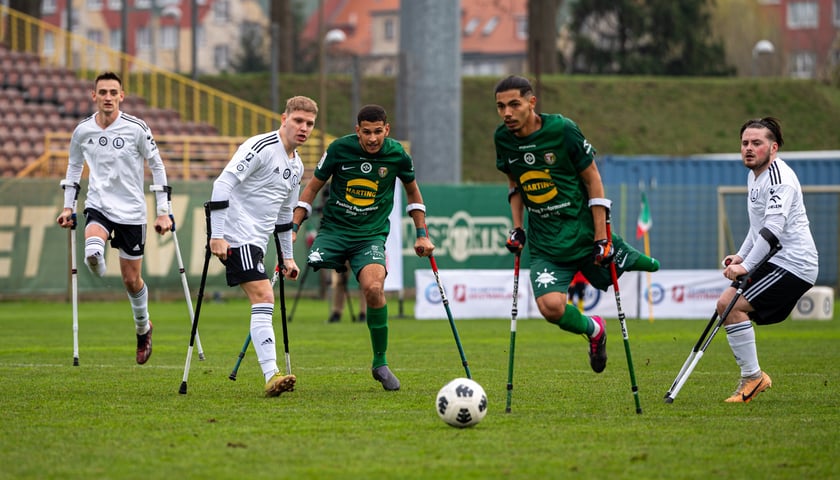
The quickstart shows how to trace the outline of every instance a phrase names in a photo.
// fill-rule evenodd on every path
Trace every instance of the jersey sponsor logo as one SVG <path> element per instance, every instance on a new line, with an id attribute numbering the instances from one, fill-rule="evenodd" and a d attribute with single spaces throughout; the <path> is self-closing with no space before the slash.
<path id="1" fill-rule="evenodd" d="M 323 165 L 326 158 L 327 153 L 325 152 L 322 156 L 317 165 L 316 164 L 316 169 L 321 169 Z"/>
<path id="2" fill-rule="evenodd" d="M 386 256 L 384 250 L 377 245 L 371 245 L 369 251 L 365 252 L 365 255 L 370 257 L 373 260 L 385 260 Z"/>
<path id="3" fill-rule="evenodd" d="M 538 204 L 543 204 L 555 198 L 558 194 L 557 188 L 548 172 L 539 170 L 533 170 L 524 173 L 519 179 L 521 190 L 529 201 Z"/>
<path id="4" fill-rule="evenodd" d="M 520 150 L 524 150 L 529 149 L 536 148 L 536 146 L 535 144 L 531 144 L 529 145 L 521 145 L 517 148 Z"/>
<path id="5" fill-rule="evenodd" d="M 507 163 L 512 164 L 518 161 L 519 160 L 518 156 L 517 158 L 510 158 L 509 156 L 508 161 L 509 162 Z"/>
<path id="6" fill-rule="evenodd" d="M 584 139 L 583 142 L 583 148 L 587 155 L 592 153 L 593 146 L 587 141 L 589 140 Z"/>
<path id="7" fill-rule="evenodd" d="M 308 263 L 313 264 L 315 264 L 323 262 L 323 258 L 319 248 L 317 248 L 311 252 L 308 256 Z"/>
<path id="8" fill-rule="evenodd" d="M 367 179 L 354 179 L 349 181 L 348 180 L 345 190 L 345 199 L 353 205 L 361 207 L 366 207 L 373 204 L 378 190 L 378 183 Z"/>
<path id="9" fill-rule="evenodd" d="M 122 138 L 118 137 L 113 140 L 113 144 L 116 149 L 121 149 L 125 146 L 125 142 Z"/>
<path id="10" fill-rule="evenodd" d="M 371 164 L 368 162 L 363 162 L 360 168 L 362 172 L 366 174 L 371 172 L 373 168 Z"/>
<path id="11" fill-rule="evenodd" d="M 529 152 L 525 154 L 524 159 L 525 163 L 529 165 L 533 165 L 535 162 L 535 156 L 534 154 Z"/>
<path id="12" fill-rule="evenodd" d="M 355 167 L 352 165 L 342 165 L 341 168 L 342 171 L 348 171 L 353 169 Z"/>
<path id="13" fill-rule="evenodd" d="M 553 152 L 549 152 L 544 154 L 544 159 L 545 163 L 549 165 L 553 165 L 556 161 L 556 156 Z"/>
<path id="14" fill-rule="evenodd" d="M 388 168 L 384 166 L 380 167 L 379 166 L 378 173 L 379 177 L 381 178 L 385 178 L 388 174 Z"/>
<path id="15" fill-rule="evenodd" d="M 99 137 L 98 142 L 100 146 L 106 146 L 108 142 L 107 138 L 105 137 Z"/>

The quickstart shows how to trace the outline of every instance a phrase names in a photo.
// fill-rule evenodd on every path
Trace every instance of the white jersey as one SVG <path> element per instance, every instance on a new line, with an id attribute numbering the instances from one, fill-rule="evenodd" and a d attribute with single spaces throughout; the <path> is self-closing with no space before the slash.
<path id="1" fill-rule="evenodd" d="M 771 258 L 770 263 L 781 267 L 805 281 L 815 284 L 818 274 L 818 253 L 810 230 L 801 187 L 795 172 L 780 158 L 776 158 L 765 171 L 756 178 L 751 170 L 748 175 L 748 209 L 750 229 L 738 255 L 743 258 L 758 241 L 764 241 L 758 232 L 764 227 L 765 216 L 781 214 L 785 217 L 784 228 L 778 239 L 783 248 Z"/>
<path id="2" fill-rule="evenodd" d="M 235 176 L 239 183 L 231 188 L 228 209 L 213 211 L 213 227 L 211 233 L 213 238 L 224 238 L 233 248 L 248 244 L 259 246 L 265 252 L 269 235 L 274 233 L 275 224 L 286 224 L 292 222 L 292 210 L 298 201 L 300 183 L 304 170 L 303 164 L 297 151 L 290 159 L 278 131 L 251 137 L 240 146 L 224 170 L 220 180 L 228 174 Z M 218 193 L 218 179 L 214 189 L 213 200 L 222 200 Z M 284 246 L 284 257 L 291 258 L 291 249 Z M 217 215 L 226 217 L 218 232 L 220 222 L 216 221 Z M 291 237 L 289 233 L 289 246 Z"/>
<path id="3" fill-rule="evenodd" d="M 104 129 L 97 125 L 94 114 L 79 123 L 72 134 L 70 145 L 66 180 L 75 183 L 80 181 L 85 162 L 89 169 L 89 181 L 85 207 L 95 209 L 117 224 L 140 225 L 148 223 L 144 190 L 144 161 L 148 162 L 155 184 L 166 185 L 167 180 L 164 165 L 150 129 L 144 121 L 121 111 L 118 118 Z M 166 214 L 167 196 L 163 191 L 157 194 L 158 214 Z M 72 189 L 66 189 L 64 208 L 72 208 L 73 194 Z"/>

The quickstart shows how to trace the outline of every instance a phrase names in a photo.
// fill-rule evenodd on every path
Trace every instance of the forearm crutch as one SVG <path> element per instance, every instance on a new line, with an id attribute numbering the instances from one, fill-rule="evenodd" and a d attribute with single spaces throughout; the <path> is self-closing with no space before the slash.
<path id="1" fill-rule="evenodd" d="M 193 349 L 194 347 L 200 313 L 211 254 L 210 244 L 211 232 L 211 210 L 227 208 L 230 203 L 227 201 L 211 201 L 204 204 L 206 228 L 206 239 L 205 254 L 201 278 L 194 315 L 192 322 L 190 338 L 182 381 L 179 390 L 180 394 L 187 394 L 187 384 Z"/>
<path id="2" fill-rule="evenodd" d="M 278 233 L 292 229 L 291 223 L 286 226 L 276 226 L 274 236 L 276 251 L 278 259 L 279 277 L 278 281 L 281 310 L 281 320 L 286 368 L 286 374 L 291 376 L 291 367 L 289 347 L 289 340 L 287 324 L 284 281 L 285 275 L 285 271 L 282 254 L 282 250 Z M 291 277 L 294 278 L 298 272 L 290 272 Z"/>
<path id="3" fill-rule="evenodd" d="M 69 250 L 71 274 L 71 291 L 72 313 L 73 349 L 73 366 L 79 366 L 78 318 L 78 289 L 77 276 L 78 272 L 77 267 L 76 238 L 77 216 L 76 212 L 78 199 L 80 188 L 80 184 L 76 182 L 71 182 L 63 179 L 60 183 L 62 189 L 71 188 L 75 190 L 72 206 L 71 225 L 68 235 L 69 241 Z"/>
<path id="4" fill-rule="evenodd" d="M 505 412 L 510 414 L 511 410 L 513 383 L 514 361 L 515 343 L 517 320 L 518 310 L 517 306 L 518 300 L 518 292 L 520 265 L 520 253 L 515 254 L 514 273 L 513 294 L 511 314 L 510 337 L 508 375 L 507 390 L 507 395 Z"/>
<path id="5" fill-rule="evenodd" d="M 772 241 L 770 250 L 753 269 L 738 279 L 737 288 L 733 298 L 718 318 L 716 323 L 717 312 L 714 313 L 680 370 L 670 388 L 664 397 L 665 403 L 672 403 L 694 369 L 734 306 L 745 290 L 753 274 L 774 255 L 782 248 L 780 243 Z"/>
<path id="6" fill-rule="evenodd" d="M 167 196 L 167 210 L 172 224 L 170 229 L 174 244 L 179 271 L 188 311 L 189 321 L 192 322 L 194 317 L 194 312 L 186 274 L 176 232 L 176 224 L 173 213 L 171 197 L 172 187 L 167 185 L 150 185 L 150 192 L 165 192 Z M 198 332 L 196 332 L 196 345 L 198 350 L 199 360 L 204 360 L 205 357 Z"/>
<path id="7" fill-rule="evenodd" d="M 238 370 L 250 344 L 251 340 L 251 336 L 250 331 L 247 336 L 240 352 L 238 355 L 237 360 L 234 367 L 229 375 L 229 379 L 236 382 Z M 272 289 L 277 282 L 280 274 L 280 265 L 278 264 L 275 268 L 273 276 L 271 280 Z"/>
<path id="8" fill-rule="evenodd" d="M 631 390 L 634 398 L 636 413 L 641 415 L 642 411 L 640 403 L 638 387 L 636 380 L 630 347 L 625 315 L 622 308 L 617 271 L 614 261 L 610 261 L 609 267 L 615 296 L 617 311 L 621 329 L 631 385 Z M 610 213 L 610 209 L 605 206 L 606 214 L 606 233 L 609 242 L 612 242 Z"/>

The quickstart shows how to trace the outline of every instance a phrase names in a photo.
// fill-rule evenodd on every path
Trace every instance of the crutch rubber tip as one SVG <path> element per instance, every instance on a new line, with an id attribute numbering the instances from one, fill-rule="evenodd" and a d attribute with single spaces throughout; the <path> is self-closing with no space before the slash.
<path id="1" fill-rule="evenodd" d="M 505 409 L 505 413 L 511 413 L 511 409 L 510 407 L 506 407 Z"/>
<path id="2" fill-rule="evenodd" d="M 232 373 L 229 375 L 229 379 L 232 381 L 236 381 L 237 377 L 236 373 Z"/>
<path id="3" fill-rule="evenodd" d="M 206 357 L 205 356 L 203 353 L 199 353 L 199 359 L 200 361 L 204 361 Z"/>
<path id="4" fill-rule="evenodd" d="M 674 399 L 671 397 L 666 395 L 664 399 L 664 402 L 668 404 L 669 404 L 673 403 Z"/>
<path id="5" fill-rule="evenodd" d="M 79 366 L 79 360 L 78 358 L 74 358 L 73 362 L 73 366 Z"/>
<path id="6" fill-rule="evenodd" d="M 187 393 L 187 382 L 183 381 L 182 382 L 179 389 L 179 394 L 183 394 L 182 395 Z"/>

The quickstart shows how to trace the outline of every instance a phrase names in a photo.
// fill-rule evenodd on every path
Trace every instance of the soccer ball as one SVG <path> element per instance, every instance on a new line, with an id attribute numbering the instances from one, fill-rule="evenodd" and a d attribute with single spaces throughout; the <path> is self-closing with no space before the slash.
<path id="1" fill-rule="evenodd" d="M 477 424 L 483 419 L 487 412 L 487 400 L 485 392 L 481 385 L 471 379 L 463 378 L 456 378 L 441 388 L 436 397 L 435 406 L 438 415 L 450 426 L 461 428 L 469 427 Z"/>

